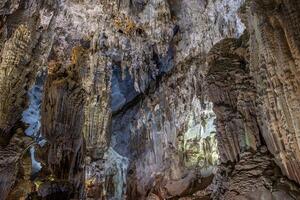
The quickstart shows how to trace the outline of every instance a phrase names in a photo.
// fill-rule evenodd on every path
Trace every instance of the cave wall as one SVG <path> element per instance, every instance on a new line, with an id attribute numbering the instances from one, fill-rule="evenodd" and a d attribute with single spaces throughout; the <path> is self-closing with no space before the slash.
<path id="1" fill-rule="evenodd" d="M 1 104 L 1 134 L 1 168 L 0 195 L 2 199 L 6 199 L 9 195 L 11 199 L 26 197 L 32 190 L 32 183 L 29 181 L 31 173 L 31 162 L 30 155 L 28 150 L 34 143 L 30 137 L 26 137 L 25 132 L 26 127 L 22 120 L 22 113 L 25 109 L 27 105 L 27 92 L 34 82 L 36 74 L 39 69 L 45 62 L 44 58 L 48 58 L 53 40 L 50 36 L 53 30 L 49 26 L 51 23 L 51 18 L 46 18 L 47 13 L 44 12 L 46 7 L 50 10 L 54 8 L 55 4 L 48 4 L 37 1 L 24 2 L 18 1 L 2 1 L 0 7 L 1 18 L 0 26 L 1 32 L 0 36 L 1 54 L 1 82 Z"/>
<path id="2" fill-rule="evenodd" d="M 267 157 L 274 157 L 274 161 L 281 169 L 282 174 L 294 181 L 299 183 L 298 170 L 299 161 L 297 157 L 298 152 L 297 127 L 297 91 L 296 75 L 297 71 L 297 50 L 295 33 L 298 29 L 288 24 L 293 20 L 297 21 L 298 17 L 295 10 L 299 9 L 298 3 L 291 1 L 282 2 L 270 1 L 247 1 L 240 11 L 240 15 L 246 26 L 247 33 L 238 39 L 225 39 L 214 46 L 208 55 L 209 70 L 206 77 L 209 87 L 210 98 L 214 104 L 214 109 L 217 115 L 217 127 L 219 146 L 220 155 L 224 162 L 230 161 L 236 163 L 232 169 L 226 165 L 224 172 L 228 173 L 228 168 L 231 173 L 240 170 L 241 161 L 245 166 L 245 152 L 251 152 L 250 156 L 266 145 L 271 154 Z M 216 198 L 232 199 L 250 197 L 260 199 L 264 195 L 275 199 L 283 197 L 289 199 L 298 198 L 299 194 L 284 190 L 284 194 L 274 194 L 264 191 L 259 192 L 257 188 L 269 188 L 267 182 L 263 181 L 261 187 L 257 178 L 251 184 L 251 173 L 247 173 L 248 178 L 240 171 L 240 175 L 234 174 L 227 180 L 229 184 L 223 194 Z M 245 188 L 234 189 L 235 179 L 245 180 Z M 272 190 L 281 192 L 277 183 L 272 180 Z M 256 194 L 246 191 L 250 188 L 257 190 Z M 261 177 L 265 173 L 258 173 Z M 255 157 L 260 157 L 256 152 Z M 284 182 L 285 178 L 280 178 Z"/>
<path id="3" fill-rule="evenodd" d="M 263 142 L 260 135 L 260 128 L 258 121 L 256 103 L 256 89 L 253 78 L 250 74 L 249 66 L 248 39 L 248 33 L 246 33 L 238 39 L 225 39 L 216 44 L 211 50 L 207 58 L 209 69 L 206 78 L 209 96 L 214 105 L 214 110 L 217 116 L 217 118 L 218 144 L 220 155 L 222 162 L 232 161 L 233 162 L 238 161 L 241 153 L 250 149 L 256 151 L 257 147 L 261 146 Z"/>
<path id="4" fill-rule="evenodd" d="M 239 39 L 225 39 L 216 44 L 211 50 L 207 58 L 209 69 L 206 77 L 209 98 L 214 104 L 214 110 L 216 114 L 218 147 L 219 149 L 221 162 L 213 182 L 211 199 L 262 199 L 266 198 L 273 199 L 297 199 L 299 195 L 297 184 L 287 179 L 276 164 L 274 156 L 268 151 L 266 139 L 263 135 L 265 125 L 261 123 L 262 121 L 259 108 L 257 103 L 258 97 L 254 78 L 251 76 L 251 72 L 249 60 L 250 56 L 249 34 L 246 31 Z"/>
<path id="5" fill-rule="evenodd" d="M 171 198 L 184 199 L 211 198 L 215 199 L 270 198 L 297 199 L 299 178 L 298 89 L 297 71 L 299 56 L 299 3 L 295 0 L 266 0 L 262 1 L 224 0 L 119 0 L 113 1 L 91 0 L 47 0 L 37 1 L 5 0 L 0 3 L 0 52 L 1 56 L 0 73 L 0 194 L 3 199 L 29 198 L 122 199 L 164 199 Z M 34 103 L 33 97 L 35 93 L 32 88 L 41 87 L 40 102 Z"/>
<path id="6" fill-rule="evenodd" d="M 270 151 L 275 157 L 278 164 L 284 173 L 291 179 L 299 183 L 299 135 L 298 131 L 299 121 L 299 96 L 299 86 L 297 77 L 299 62 L 299 38 L 297 35 L 299 32 L 299 2 L 295 1 L 285 1 L 281 2 L 273 1 L 267 1 L 261 2 L 255 1 L 246 6 L 247 18 L 245 19 L 251 33 L 250 45 L 250 68 L 255 79 L 256 86 L 258 91 L 258 105 L 264 128 L 263 135 Z"/>

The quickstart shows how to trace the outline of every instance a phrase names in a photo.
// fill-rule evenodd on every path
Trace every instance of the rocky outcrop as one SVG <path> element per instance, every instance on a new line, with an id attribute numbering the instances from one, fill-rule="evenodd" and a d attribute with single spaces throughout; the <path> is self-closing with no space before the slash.
<path id="1" fill-rule="evenodd" d="M 281 168 L 283 173 L 293 180 L 298 181 L 298 170 L 297 148 L 295 124 L 291 117 L 293 110 L 290 106 L 294 105 L 296 98 L 297 91 L 284 89 L 286 87 L 290 88 L 292 79 L 286 73 L 293 73 L 288 70 L 278 71 L 275 66 L 280 65 L 291 65 L 295 67 L 294 61 L 282 61 L 289 55 L 292 60 L 292 56 L 288 53 L 290 47 L 286 41 L 288 36 L 282 30 L 281 35 L 276 32 L 282 29 L 275 26 L 277 18 L 280 17 L 280 11 L 276 11 L 276 17 L 272 18 L 273 14 L 266 15 L 267 11 L 274 5 L 270 2 L 252 2 L 248 1 L 242 9 L 242 16 L 246 23 L 250 36 L 248 40 L 248 33 L 239 39 L 226 39 L 215 45 L 210 52 L 208 59 L 209 69 L 206 77 L 209 88 L 209 94 L 210 98 L 214 104 L 214 110 L 217 116 L 217 134 L 220 155 L 223 162 L 231 161 L 239 164 L 242 153 L 250 149 L 256 153 L 258 147 L 264 144 L 268 145 L 268 149 L 275 157 L 276 162 Z M 243 176 L 236 175 L 239 181 L 244 180 L 245 189 L 249 189 L 251 184 L 250 179 Z M 269 192 L 264 191 L 260 194 L 269 198 L 277 198 Z M 217 198 L 226 199 L 243 198 L 241 197 L 235 197 L 230 194 Z M 281 9 L 289 7 L 289 3 L 280 4 Z M 255 195 L 251 194 L 253 198 L 260 199 L 258 190 Z M 239 195 L 242 189 L 238 189 L 236 195 Z M 289 97 L 294 96 L 293 102 Z M 285 134 L 281 133 L 285 129 Z M 288 150 L 292 146 L 293 150 Z M 281 116 L 280 120 L 277 116 Z M 256 182 L 252 184 L 256 186 Z M 277 48 L 273 45 L 278 45 Z"/>
<path id="2" fill-rule="evenodd" d="M 158 92 L 165 95 L 161 97 L 155 93 L 151 94 L 150 98 L 144 100 L 144 104 L 140 110 L 133 114 L 134 117 L 130 126 L 130 141 L 129 145 L 130 149 L 129 156 L 136 158 L 132 162 L 129 170 L 132 174 L 129 177 L 129 193 L 131 198 L 144 198 L 148 191 L 164 198 L 181 195 L 189 190 L 193 182 L 203 176 L 210 176 L 217 163 L 217 155 L 216 142 L 214 136 L 215 130 L 212 124 L 215 117 L 210 103 L 198 99 L 201 90 L 194 85 L 193 78 L 187 79 L 182 76 L 182 72 L 178 71 L 177 78 L 169 81 L 165 81 L 167 84 L 159 86 Z M 191 66 L 190 76 L 192 77 L 197 69 Z M 181 85 L 175 85 L 179 79 L 186 90 L 181 90 Z M 183 101 L 190 106 L 185 106 L 181 107 Z M 116 143 L 116 148 L 120 145 Z M 126 115 L 132 114 L 128 112 Z M 179 184 L 182 187 L 178 188 Z M 202 168 L 207 170 L 201 170 Z M 134 194 L 135 190 L 137 194 Z"/>
<path id="3" fill-rule="evenodd" d="M 52 30 L 47 27 L 51 22 L 51 20 L 43 20 L 43 16 L 47 13 L 41 12 L 46 5 L 39 1 L 24 2 L 16 1 L 3 1 L 0 6 L 0 44 L 1 48 L 0 52 L 1 56 L 0 73 L 0 88 L 1 92 L 0 101 L 0 143 L 1 159 L 0 194 L 1 198 L 6 199 L 26 198 L 32 190 L 32 184 L 29 179 L 31 174 L 31 164 L 30 159 L 29 148 L 35 142 L 24 134 L 26 127 L 22 120 L 22 114 L 27 106 L 27 92 L 34 81 L 39 67 L 44 64 L 43 57 L 48 57 L 51 46 L 52 38 L 49 36 Z"/>
<path id="4" fill-rule="evenodd" d="M 255 151 L 263 142 L 259 125 L 258 120 L 256 104 L 256 89 L 253 78 L 251 77 L 249 68 L 248 43 L 248 33 L 246 33 L 239 39 L 224 39 L 213 47 L 207 59 L 208 61 L 209 69 L 206 77 L 207 81 L 209 96 L 214 105 L 214 111 L 217 116 L 217 132 L 218 144 L 221 160 L 223 162 L 231 161 L 232 162 L 238 161 L 241 152 L 251 149 Z"/>
<path id="5" fill-rule="evenodd" d="M 25 26 L 21 25 L 15 32 L 11 39 L 6 42 L 2 55 L 1 70 L 1 93 L 6 95 L 1 95 L 1 138 L 1 143 L 8 143 L 9 138 L 13 135 L 17 128 L 17 124 L 20 123 L 24 105 L 26 105 L 26 89 L 30 84 L 30 78 L 29 80 L 25 77 L 30 77 L 31 70 L 29 69 L 27 73 L 23 73 L 26 72 L 26 62 L 29 62 L 28 58 L 30 49 L 31 35 L 30 30 Z"/>
<path id="6" fill-rule="evenodd" d="M 245 7 L 245 20 L 250 33 L 252 33 L 250 37 L 250 68 L 255 81 L 258 93 L 258 97 L 257 102 L 264 129 L 262 133 L 264 137 L 269 149 L 275 157 L 280 167 L 287 176 L 295 181 L 300 182 L 299 171 L 299 130 L 298 126 L 299 122 L 299 85 L 297 80 L 299 63 L 299 30 L 298 23 L 300 19 L 298 13 L 300 6 L 298 1 L 285 1 L 281 2 L 273 1 L 266 1 L 262 2 L 254 1 L 248 3 Z"/>
<path id="7" fill-rule="evenodd" d="M 299 187 L 284 176 L 282 174 L 279 168 L 273 160 L 272 156 L 268 151 L 266 147 L 262 145 L 255 153 L 247 151 L 240 154 L 239 162 L 230 162 L 219 165 L 218 171 L 213 181 L 213 183 L 206 188 L 186 197 L 178 198 L 181 200 L 214 199 L 246 200 L 251 199 L 259 200 L 266 199 L 274 200 L 279 199 L 299 199 Z"/>
<path id="8" fill-rule="evenodd" d="M 259 200 L 264 199 L 296 199 L 300 196 L 298 186 L 286 179 L 282 174 L 280 170 L 273 161 L 272 156 L 267 151 L 266 147 L 258 148 L 256 153 L 247 152 L 241 153 L 239 161 L 235 165 L 229 164 L 224 164 L 218 169 L 220 170 L 215 180 L 214 184 L 218 186 L 218 190 L 212 192 L 212 199 L 230 199 L 234 200 L 247 199 L 255 199 Z"/>
<path id="9" fill-rule="evenodd" d="M 28 137 L 24 137 L 22 129 L 17 129 L 14 134 L 14 135 L 11 139 L 9 144 L 4 147 L 1 147 L 0 154 L 1 152 L 0 160 L 1 172 L 0 170 L 1 181 L 0 190 L 1 194 L 1 198 L 6 199 L 12 199 L 17 196 L 11 195 L 13 196 L 9 195 L 12 190 L 10 189 L 14 188 L 13 192 L 17 193 L 18 197 L 26 197 L 31 191 L 31 185 L 29 180 L 31 171 L 30 162 L 28 164 L 28 155 L 26 155 L 26 152 L 33 143 L 33 141 Z M 22 188 L 23 192 L 18 194 L 16 191 Z M 21 161 L 25 160 L 25 164 Z M 28 170 L 24 170 L 25 167 Z"/>
<path id="10" fill-rule="evenodd" d="M 85 149 L 83 136 L 82 132 L 84 123 L 84 108 L 86 96 L 82 86 L 79 74 L 79 68 L 75 65 L 71 65 L 66 69 L 58 63 L 53 63 L 48 68 L 48 75 L 45 84 L 45 89 L 42 107 L 42 125 L 41 130 L 48 146 L 48 156 L 46 162 L 45 170 L 49 170 L 50 174 L 55 180 L 61 182 L 56 185 L 62 184 L 65 185 L 70 184 L 71 191 L 64 191 L 61 193 L 69 198 L 83 198 L 84 192 L 84 178 L 85 174 L 84 167 L 84 153 Z M 57 190 L 54 194 L 47 194 L 47 196 L 41 195 L 44 197 L 51 196 L 55 199 L 55 195 L 61 195 Z M 46 182 L 40 186 L 42 191 L 45 186 Z"/>

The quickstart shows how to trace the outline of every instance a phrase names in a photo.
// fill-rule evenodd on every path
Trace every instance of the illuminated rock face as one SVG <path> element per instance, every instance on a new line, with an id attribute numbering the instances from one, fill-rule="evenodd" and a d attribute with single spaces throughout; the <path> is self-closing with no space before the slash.
<path id="1" fill-rule="evenodd" d="M 3 0 L 0 5 L 0 199 L 109 199 L 113 200 L 134 199 L 222 199 L 226 200 L 241 199 L 297 199 L 299 195 L 300 172 L 299 129 L 299 92 L 298 85 L 300 4 L 295 0 L 111 0 L 32 0 L 28 1 L 14 0 Z"/>
<path id="2" fill-rule="evenodd" d="M 260 129 L 256 112 L 255 99 L 256 101 L 256 92 L 253 79 L 250 75 L 249 66 L 247 60 L 247 47 L 248 37 L 246 33 L 239 39 L 224 39 L 213 47 L 208 56 L 209 70 L 206 79 L 207 79 L 209 95 L 211 100 L 214 104 L 214 110 L 217 116 L 217 129 L 218 133 L 219 149 L 222 163 L 229 161 L 233 162 L 238 161 L 240 153 L 241 153 L 250 149 L 256 151 L 257 147 L 261 146 Z"/>
<path id="3" fill-rule="evenodd" d="M 44 139 L 41 134 L 40 132 L 41 124 L 41 110 L 42 96 L 43 90 L 44 76 L 40 73 L 37 78 L 36 82 L 33 86 L 28 92 L 29 104 L 28 108 L 23 112 L 22 117 L 22 121 L 30 126 L 25 130 L 25 134 L 28 136 L 32 137 L 37 141 L 39 145 L 43 145 L 44 141 Z M 36 173 L 40 171 L 42 167 L 40 161 L 39 163 L 36 159 L 35 152 L 35 148 L 33 145 L 30 150 L 31 161 L 32 165 L 32 173 Z"/>
<path id="4" fill-rule="evenodd" d="M 191 115 L 189 119 L 188 124 L 187 131 L 183 135 L 183 144 L 181 148 L 185 158 L 185 166 L 193 166 L 197 165 L 204 170 L 212 166 L 216 166 L 219 158 L 217 148 L 216 131 L 214 123 L 216 117 L 212 109 L 214 104 L 208 102 L 204 103 L 201 107 L 200 102 L 192 104 L 195 111 Z M 198 108 L 199 110 L 195 109 Z"/>
<path id="5" fill-rule="evenodd" d="M 86 185 L 87 193 L 89 198 L 96 198 L 119 199 L 124 199 L 126 195 L 127 176 L 128 164 L 128 159 L 120 155 L 113 149 L 109 148 L 105 153 L 102 160 L 99 163 L 95 162 L 88 166 L 87 171 L 87 177 L 91 177 L 86 180 Z M 98 168 L 97 165 L 102 165 L 103 167 L 102 169 L 94 170 Z M 103 161 L 105 162 L 103 166 Z"/>

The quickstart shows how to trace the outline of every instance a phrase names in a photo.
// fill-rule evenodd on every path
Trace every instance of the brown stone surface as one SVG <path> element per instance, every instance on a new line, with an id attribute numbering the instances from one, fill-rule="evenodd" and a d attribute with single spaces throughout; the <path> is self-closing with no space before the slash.
<path id="1" fill-rule="evenodd" d="M 212 197 L 214 199 L 236 200 L 253 199 L 257 200 L 268 199 L 298 199 L 300 196 L 298 186 L 286 179 L 282 174 L 280 170 L 272 160 L 272 156 L 268 153 L 266 147 L 261 147 L 255 154 L 248 152 L 242 153 L 239 161 L 234 165 L 223 165 L 219 168 L 220 172 L 215 179 L 214 185 L 218 185 L 218 190 L 213 192 Z"/>
<path id="2" fill-rule="evenodd" d="M 49 65 L 48 74 L 45 84 L 45 89 L 41 111 L 42 111 L 42 125 L 41 130 L 45 138 L 49 144 L 47 163 L 45 167 L 49 170 L 54 178 L 60 181 L 68 181 L 73 187 L 69 194 L 71 198 L 83 198 L 84 184 L 84 155 L 85 149 L 83 135 L 82 131 L 84 123 L 84 110 L 86 95 L 82 87 L 81 79 L 79 75 L 79 70 L 76 64 L 70 66 L 66 69 L 59 64 Z"/>
<path id="3" fill-rule="evenodd" d="M 300 164 L 299 160 L 300 156 L 299 129 L 299 103 L 300 99 L 299 94 L 299 81 L 297 77 L 299 76 L 299 58 L 300 54 L 299 35 L 300 31 L 299 26 L 300 17 L 299 13 L 300 5 L 298 1 L 266 1 L 262 2 L 256 1 L 247 3 L 245 14 L 248 16 L 245 22 L 251 34 L 250 39 L 250 67 L 251 73 L 254 78 L 258 94 L 257 103 L 263 129 L 262 134 L 270 151 L 275 157 L 284 174 L 290 178 L 300 183 Z"/>
<path id="4" fill-rule="evenodd" d="M 262 142 L 260 137 L 260 129 L 256 112 L 256 89 L 254 85 L 254 81 L 250 74 L 248 59 L 248 34 L 246 33 L 239 39 L 224 39 L 213 47 L 208 57 L 209 70 L 206 77 L 208 87 L 208 91 L 210 99 L 214 104 L 214 111 L 217 116 L 217 131 L 218 145 L 221 158 L 223 162 L 229 161 L 234 162 L 239 160 L 239 156 L 241 152 L 251 149 L 254 151 L 260 146 Z"/>
<path id="5" fill-rule="evenodd" d="M 9 142 L 4 139 L 11 137 L 16 128 L 18 122 L 20 124 L 21 116 L 22 112 L 26 103 L 26 88 L 31 80 L 27 80 L 26 76 L 30 75 L 30 69 L 27 74 L 23 72 L 26 70 L 26 62 L 28 62 L 28 53 L 30 50 L 31 34 L 29 29 L 25 26 L 21 26 L 17 28 L 11 39 L 6 42 L 4 48 L 2 57 L 1 68 L 1 80 L 1 96 L 0 105 L 1 109 L 0 113 L 1 125 L 1 139 L 2 143 Z"/>
<path id="6" fill-rule="evenodd" d="M 29 180 L 31 173 L 31 163 L 28 159 L 29 154 L 28 149 L 35 143 L 32 139 L 25 136 L 24 132 L 26 127 L 22 121 L 22 114 L 28 104 L 27 93 L 35 79 L 36 74 L 41 65 L 45 64 L 43 58 L 48 56 L 51 45 L 51 30 L 46 27 L 41 27 L 39 30 L 38 27 L 44 25 L 39 19 L 43 17 L 43 13 L 38 12 L 44 9 L 41 1 L 31 1 L 29 6 L 28 2 L 12 1 L 8 0 L 0 3 L 0 53 L 1 55 L 0 74 L 0 146 L 1 156 L 0 195 L 2 199 L 10 198 L 8 199 L 26 198 L 31 191 L 32 184 Z M 51 22 L 44 22 L 46 24 Z"/>

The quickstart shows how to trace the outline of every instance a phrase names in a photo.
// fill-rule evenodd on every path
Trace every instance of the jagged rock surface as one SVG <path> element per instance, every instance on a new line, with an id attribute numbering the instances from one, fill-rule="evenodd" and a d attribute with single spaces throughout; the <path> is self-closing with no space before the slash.
<path id="1" fill-rule="evenodd" d="M 217 116 L 218 145 L 221 159 L 223 163 L 229 161 L 233 162 L 238 161 L 241 152 L 251 149 L 255 151 L 262 144 L 258 120 L 256 106 L 256 90 L 253 79 L 250 74 L 248 59 L 249 55 L 247 48 L 248 44 L 248 34 L 246 33 L 239 39 L 224 39 L 213 47 L 207 58 L 209 69 L 206 78 L 209 96 L 214 105 L 214 111 Z"/>
<path id="2" fill-rule="evenodd" d="M 74 199 L 220 199 L 299 199 L 300 168 L 299 135 L 299 85 L 297 80 L 299 63 L 299 17 L 300 6 L 297 0 L 190 0 L 40 0 L 5 0 L 0 3 L 0 153 L 0 199 L 51 199 L 55 198 Z M 35 91 L 29 90 L 34 82 L 38 71 L 45 75 L 41 102 L 31 102 Z M 242 6 L 240 13 L 244 25 L 238 17 L 238 9 Z M 33 109 L 39 109 L 42 102 L 41 111 L 30 113 Z M 295 182 L 289 181 L 284 175 Z M 281 170 L 277 170 L 276 163 Z"/>
<path id="3" fill-rule="evenodd" d="M 17 127 L 17 123 L 20 123 L 21 114 L 24 108 L 23 107 L 26 102 L 26 87 L 28 87 L 30 79 L 29 80 L 25 77 L 30 76 L 31 70 L 29 67 L 27 74 L 26 71 L 26 62 L 28 62 L 28 53 L 30 50 L 29 43 L 30 45 L 31 34 L 29 29 L 25 26 L 21 26 L 16 29 L 14 34 L 11 39 L 6 42 L 4 48 L 2 55 L 1 70 L 1 93 L 7 95 L 1 95 L 1 109 L 0 113 L 1 123 L 1 143 L 5 143 L 13 134 Z"/>
<path id="4" fill-rule="evenodd" d="M 22 112 L 26 109 L 27 103 L 27 92 L 31 85 L 34 81 L 38 68 L 45 63 L 43 59 L 48 57 L 51 46 L 52 38 L 48 36 L 52 30 L 42 25 L 49 25 L 50 20 L 46 21 L 42 20 L 44 14 L 42 11 L 45 5 L 39 1 L 22 2 L 18 1 L 3 1 L 0 7 L 0 43 L 1 49 L 0 80 L 1 84 L 0 111 L 0 129 L 1 147 L 0 145 L 1 157 L 1 177 L 0 186 L 1 190 L 0 195 L 2 199 L 6 199 L 26 198 L 32 190 L 32 184 L 30 180 L 31 170 L 29 147 L 35 144 L 33 140 L 25 136 L 24 132 L 26 127 L 22 121 Z"/>
<path id="5" fill-rule="evenodd" d="M 48 156 L 45 162 L 44 170 L 49 170 L 51 176 L 57 181 L 63 182 L 58 184 L 70 185 L 71 191 L 63 191 L 62 194 L 56 191 L 56 195 L 64 195 L 68 198 L 83 198 L 84 192 L 84 163 L 85 159 L 84 154 L 85 149 L 82 129 L 83 131 L 84 120 L 85 92 L 82 87 L 81 80 L 79 74 L 79 69 L 74 68 L 77 65 L 72 65 L 65 69 L 59 64 L 54 64 L 48 68 L 48 75 L 45 84 L 45 89 L 42 107 L 42 125 L 41 130 L 45 139 L 47 140 L 48 150 Z M 43 197 L 47 197 L 47 195 L 44 196 L 43 192 L 40 192 L 45 186 L 48 182 L 41 184 L 39 191 Z"/>
<path id="6" fill-rule="evenodd" d="M 245 7 L 245 12 L 248 17 L 245 20 L 251 34 L 250 43 L 250 68 L 256 83 L 258 94 L 257 102 L 262 122 L 264 127 L 263 134 L 269 150 L 273 153 L 280 167 L 287 176 L 295 181 L 300 182 L 299 172 L 300 166 L 299 157 L 300 153 L 299 132 L 299 84 L 297 78 L 299 75 L 299 52 L 300 48 L 299 43 L 299 22 L 300 18 L 299 13 L 300 5 L 298 1 L 285 1 L 281 2 L 275 1 L 266 1 L 262 2 L 256 1 L 248 3 Z"/>
<path id="7" fill-rule="evenodd" d="M 217 176 L 214 184 L 218 186 L 218 190 L 213 192 L 212 199 L 225 199 L 240 200 L 253 199 L 257 200 L 268 199 L 272 200 L 283 199 L 298 199 L 300 194 L 299 193 L 298 186 L 286 179 L 282 174 L 274 162 L 271 155 L 267 151 L 266 147 L 260 147 L 256 153 L 247 152 L 241 153 L 239 161 L 234 165 L 222 165 L 219 169 L 220 171 Z"/>

